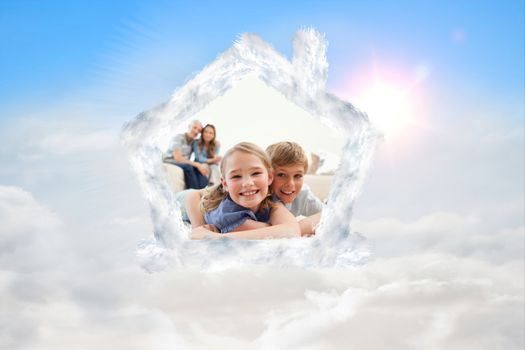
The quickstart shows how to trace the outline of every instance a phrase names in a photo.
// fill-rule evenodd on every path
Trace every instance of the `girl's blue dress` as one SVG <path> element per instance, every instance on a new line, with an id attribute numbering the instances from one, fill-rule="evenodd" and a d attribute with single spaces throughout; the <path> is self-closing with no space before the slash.
<path id="1" fill-rule="evenodd" d="M 244 223 L 248 219 L 261 222 L 269 223 L 270 219 L 271 208 L 265 208 L 254 214 L 250 209 L 241 206 L 237 204 L 227 195 L 216 209 L 206 213 L 204 219 L 207 224 L 212 224 L 222 233 L 228 233 Z"/>

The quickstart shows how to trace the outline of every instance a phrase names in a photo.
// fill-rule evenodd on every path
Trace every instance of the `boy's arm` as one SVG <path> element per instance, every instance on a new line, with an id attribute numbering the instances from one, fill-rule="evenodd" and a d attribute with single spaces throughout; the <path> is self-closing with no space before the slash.
<path id="1" fill-rule="evenodd" d="M 315 230 L 317 225 L 319 224 L 321 216 L 321 212 L 318 213 L 300 220 L 299 223 L 301 231 L 301 236 L 310 236 L 314 234 L 315 234 Z"/>

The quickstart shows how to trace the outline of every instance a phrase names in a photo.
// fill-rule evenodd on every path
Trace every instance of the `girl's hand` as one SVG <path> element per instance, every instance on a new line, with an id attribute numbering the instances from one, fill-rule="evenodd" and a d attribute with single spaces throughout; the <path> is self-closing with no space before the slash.
<path id="1" fill-rule="evenodd" d="M 215 233 L 220 233 L 220 232 L 215 225 L 211 224 L 207 224 L 203 225 L 203 227 L 210 231 L 214 232 Z"/>
<path id="2" fill-rule="evenodd" d="M 218 233 L 218 231 L 214 225 L 204 225 L 192 229 L 191 235 L 191 239 L 193 240 L 212 239 L 221 237 L 221 234 Z"/>
<path id="3" fill-rule="evenodd" d="M 253 230 L 253 229 L 269 227 L 271 225 L 270 224 L 262 222 L 255 221 L 251 219 L 247 219 L 244 223 L 240 225 L 236 228 L 231 231 L 234 232 L 248 230 Z"/>

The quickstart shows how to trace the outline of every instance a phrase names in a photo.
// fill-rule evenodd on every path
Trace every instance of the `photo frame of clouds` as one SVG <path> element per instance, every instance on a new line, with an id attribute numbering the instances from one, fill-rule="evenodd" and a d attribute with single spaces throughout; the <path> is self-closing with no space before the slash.
<path id="1" fill-rule="evenodd" d="M 173 93 L 168 101 L 154 108 L 141 113 L 122 128 L 121 140 L 128 152 L 131 164 L 149 206 L 154 230 L 153 237 L 141 241 L 137 252 L 142 266 L 149 271 L 160 271 L 169 266 L 198 268 L 206 270 L 220 270 L 250 266 L 287 267 L 335 267 L 352 266 L 366 262 L 370 252 L 363 236 L 351 230 L 350 220 L 354 202 L 361 188 L 372 158 L 379 135 L 369 122 L 368 116 L 347 102 L 326 91 L 328 67 L 326 56 L 326 41 L 324 35 L 313 29 L 298 30 L 293 41 L 293 59 L 289 60 L 255 34 L 244 34 L 225 52 Z M 221 96 L 247 75 L 255 76 L 270 87 L 282 93 L 288 100 L 302 108 L 327 125 L 343 133 L 345 140 L 339 168 L 333 182 L 325 209 L 315 236 L 308 238 L 282 239 L 258 241 L 220 239 L 195 241 L 189 240 L 189 228 L 183 223 L 179 209 L 162 168 L 162 155 L 174 134 L 189 122 L 191 117 L 204 108 L 208 103 Z"/>

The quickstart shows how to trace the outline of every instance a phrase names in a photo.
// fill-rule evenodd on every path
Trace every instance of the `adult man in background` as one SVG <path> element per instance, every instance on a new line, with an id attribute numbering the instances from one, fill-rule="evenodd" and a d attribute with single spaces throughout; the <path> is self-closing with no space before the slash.
<path id="1" fill-rule="evenodd" d="M 206 187 L 208 183 L 208 175 L 209 171 L 207 165 L 190 160 L 193 152 L 193 148 L 192 146 L 194 139 L 198 136 L 202 129 L 202 125 L 198 120 L 194 120 L 189 125 L 186 133 L 176 135 L 172 141 L 166 155 L 163 159 L 164 162 L 173 164 L 183 169 L 186 188 L 193 189 L 200 189 Z"/>

